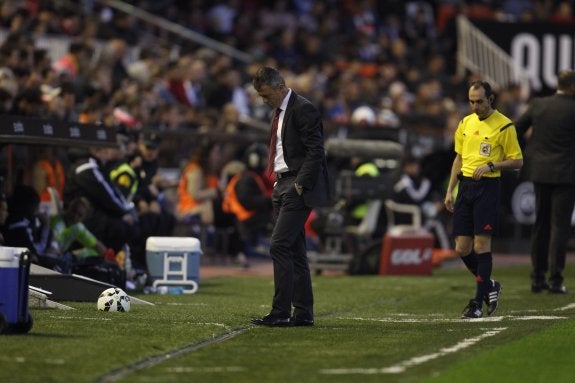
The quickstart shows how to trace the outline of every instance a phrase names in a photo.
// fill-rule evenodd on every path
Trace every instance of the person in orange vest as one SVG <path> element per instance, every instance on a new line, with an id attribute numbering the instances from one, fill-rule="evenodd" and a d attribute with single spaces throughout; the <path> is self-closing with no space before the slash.
<path id="1" fill-rule="evenodd" d="M 237 219 L 237 227 L 246 248 L 245 253 L 249 255 L 260 238 L 268 233 L 272 219 L 273 208 L 271 198 L 271 190 L 264 174 L 267 166 L 268 156 L 268 149 L 264 144 L 254 143 L 247 148 L 244 155 L 246 169 L 232 177 L 225 190 L 222 207 L 225 212 L 233 213 Z"/>
<path id="2" fill-rule="evenodd" d="M 34 163 L 30 183 L 40 196 L 41 210 L 44 212 L 49 209 L 51 203 L 55 202 L 60 205 L 62 200 L 65 181 L 65 172 L 62 163 L 54 151 L 52 147 L 40 147 L 35 149 L 37 159 Z M 56 193 L 55 197 L 51 195 L 49 188 L 53 188 Z M 53 197 L 58 200 L 52 201 Z"/>
<path id="3" fill-rule="evenodd" d="M 218 186 L 219 178 L 216 170 L 220 159 L 219 146 L 210 141 L 199 145 L 193 152 L 188 163 L 185 166 L 181 174 L 177 191 L 178 200 L 177 209 L 177 213 L 181 220 L 185 220 L 191 217 L 198 217 L 203 225 L 210 225 L 214 223 L 214 215 L 213 202 L 219 195 Z"/>

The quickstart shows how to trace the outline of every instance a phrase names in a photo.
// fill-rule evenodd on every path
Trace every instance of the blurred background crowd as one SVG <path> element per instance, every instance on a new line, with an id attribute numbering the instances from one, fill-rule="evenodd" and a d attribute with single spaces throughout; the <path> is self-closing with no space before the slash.
<path id="1" fill-rule="evenodd" d="M 204 172 L 218 179 L 221 185 L 204 185 L 223 191 L 225 179 L 237 173 L 251 143 L 267 143 L 271 114 L 251 85 L 251 76 L 262 64 L 278 68 L 291 88 L 311 100 L 323 112 L 326 138 L 391 139 L 401 143 L 409 157 L 418 160 L 423 173 L 431 182 L 431 194 L 442 195 L 452 158 L 452 135 L 461 117 L 468 113 L 466 84 L 480 76 L 475 72 L 456 76 L 456 48 L 455 15 L 506 21 L 574 23 L 573 1 L 535 0 L 437 0 L 433 1 L 365 0 L 238 0 L 216 1 L 144 0 L 127 2 L 87 0 L 78 1 L 0 0 L 0 113 L 110 126 L 118 132 L 118 148 L 71 149 L 64 146 L 2 145 L 3 192 L 10 198 L 17 186 L 27 185 L 37 190 L 40 205 L 55 197 L 45 194 L 46 173 L 61 199 L 91 196 L 84 193 L 67 193 L 64 184 L 69 182 L 68 174 L 95 157 L 106 176 L 116 169 L 116 189 L 122 189 L 126 205 L 113 215 L 116 220 L 140 222 L 132 247 L 134 261 L 142 266 L 144 242 L 147 236 L 172 234 L 184 218 L 177 208 L 184 167 L 202 152 Z M 526 106 L 517 86 L 499 89 L 495 107 L 512 119 Z M 107 239 L 112 223 L 103 228 L 101 223 L 87 225 L 103 244 L 102 257 L 113 259 L 126 248 Z M 133 187 L 118 167 L 134 168 L 140 184 Z M 353 159 L 335 166 L 356 169 L 360 164 Z M 208 199 L 218 200 L 218 193 L 208 193 Z M 155 218 L 146 221 L 142 216 L 153 213 Z M 121 224 L 115 235 L 126 229 Z M 121 11 L 120 4 L 132 12 Z"/>

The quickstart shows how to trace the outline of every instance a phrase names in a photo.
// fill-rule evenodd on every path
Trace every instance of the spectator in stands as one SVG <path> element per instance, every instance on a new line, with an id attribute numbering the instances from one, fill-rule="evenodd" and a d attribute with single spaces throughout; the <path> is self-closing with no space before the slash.
<path id="1" fill-rule="evenodd" d="M 403 157 L 402 174 L 398 182 L 394 185 L 392 198 L 396 203 L 419 206 L 421 213 L 423 228 L 430 231 L 435 235 L 436 247 L 447 249 L 451 248 L 446 232 L 444 224 L 438 218 L 439 214 L 443 209 L 443 205 L 439 195 L 437 196 L 430 180 L 421 173 L 421 161 L 409 152 Z M 397 212 L 394 220 L 396 224 L 413 224 L 409 221 L 406 221 L 407 217 Z"/>
<path id="2" fill-rule="evenodd" d="M 550 18 L 551 23 L 571 24 L 575 23 L 575 18 L 573 12 L 573 7 L 572 2 L 565 0 L 557 3 L 553 12 Z"/>
<path id="3" fill-rule="evenodd" d="M 194 217 L 198 219 L 204 225 L 209 225 L 214 223 L 214 215 L 213 202 L 218 196 L 218 174 L 216 166 L 219 164 L 219 146 L 210 141 L 206 141 L 201 143 L 194 149 L 190 158 L 183 170 L 180 177 L 178 189 L 178 197 L 177 212 L 180 218 L 184 220 Z"/>
<path id="4" fill-rule="evenodd" d="M 57 248 L 53 242 L 53 235 L 50 228 L 47 215 L 39 213 L 40 198 L 35 189 L 29 186 L 21 184 L 16 186 L 13 191 L 7 202 L 8 208 L 8 215 L 2 233 L 6 246 L 28 248 L 33 254 L 32 261 L 36 264 L 62 272 L 67 273 L 71 271 L 71 265 L 70 260 L 62 257 Z"/>
<path id="5" fill-rule="evenodd" d="M 33 164 L 31 184 L 40 196 L 42 208 L 49 207 L 52 202 L 61 203 L 65 181 L 65 173 L 62 161 L 58 158 L 57 149 L 46 146 L 40 146 L 35 148 L 32 155 L 37 159 Z"/>
<path id="6" fill-rule="evenodd" d="M 127 13 L 117 11 L 113 11 L 111 20 L 100 24 L 97 34 L 98 38 L 103 40 L 122 39 L 129 45 L 136 45 L 139 41 L 140 37 L 139 34 L 140 32 L 133 22 L 133 16 Z"/>
<path id="7" fill-rule="evenodd" d="M 58 59 L 53 63 L 52 68 L 58 76 L 64 76 L 71 80 L 74 80 L 82 70 L 82 67 L 86 68 L 90 57 L 90 48 L 83 43 L 74 41 L 70 45 L 67 54 Z"/>
<path id="8" fill-rule="evenodd" d="M 226 255 L 232 258 L 232 262 L 243 267 L 249 267 L 245 251 L 245 245 L 238 229 L 236 216 L 231 212 L 225 209 L 224 200 L 226 188 L 234 177 L 245 170 L 245 164 L 241 161 L 233 159 L 224 164 L 219 172 L 218 195 L 213 201 L 214 219 L 214 227 L 216 234 L 213 243 L 210 244 L 216 254 Z"/>
<path id="9" fill-rule="evenodd" d="M 348 206 L 350 217 L 349 216 L 350 221 L 348 222 L 358 226 L 365 217 L 368 212 L 369 207 L 372 201 L 363 199 L 360 201 L 352 201 L 351 206 Z M 356 177 L 376 177 L 380 176 L 380 171 L 376 164 L 372 161 L 369 161 L 358 164 L 357 168 L 355 169 L 354 173 Z"/>
<path id="10" fill-rule="evenodd" d="M 54 238 L 61 256 L 70 262 L 70 269 L 73 273 L 85 276 L 126 289 L 125 255 L 124 249 L 116 253 L 112 248 L 106 248 L 103 243 L 99 240 L 84 226 L 83 222 L 87 217 L 91 208 L 88 200 L 83 197 L 78 197 L 69 202 L 64 211 L 51 217 L 50 224 Z"/>
<path id="11" fill-rule="evenodd" d="M 107 148 L 75 149 L 71 148 L 68 152 L 70 167 L 67 175 L 63 198 L 65 210 L 70 202 L 79 197 L 86 197 L 93 208 L 91 214 L 85 221 L 86 227 L 108 247 L 113 249 L 116 253 L 126 249 L 126 245 L 134 238 L 136 231 L 136 223 L 137 217 L 133 205 L 129 203 L 110 181 L 104 167 L 107 160 Z"/>
<path id="12" fill-rule="evenodd" d="M 205 106 L 205 83 L 207 75 L 206 63 L 200 59 L 196 59 L 188 55 L 183 55 L 177 62 L 169 63 L 168 82 L 168 89 L 173 98 L 184 105 L 188 106 L 199 107 Z"/>
<path id="13" fill-rule="evenodd" d="M 13 71 L 8 67 L 4 66 L 0 68 L 0 89 L 7 94 L 2 97 L 3 100 L 2 105 L 2 111 L 9 112 L 11 109 L 11 102 L 17 94 L 19 90 L 18 84 L 16 80 Z M 10 100 L 10 103 L 5 102 Z"/>
<path id="14" fill-rule="evenodd" d="M 66 209 L 62 212 L 54 215 L 50 218 L 50 224 L 58 249 L 62 253 L 72 254 L 74 263 L 82 263 L 88 258 L 95 257 L 116 263 L 115 253 L 113 249 L 109 249 L 88 230 L 83 223 L 90 213 L 91 206 L 88 200 L 83 197 L 78 197 L 69 202 Z"/>
<path id="15" fill-rule="evenodd" d="M 246 169 L 232 177 L 225 190 L 223 201 L 223 210 L 235 215 L 238 229 L 245 246 L 244 253 L 249 256 L 258 242 L 268 235 L 272 220 L 272 211 L 271 192 L 264 173 L 267 166 L 268 151 L 266 145 L 256 143 L 249 146 L 244 155 L 244 162 Z"/>
<path id="16" fill-rule="evenodd" d="M 13 103 L 13 108 L 10 112 L 10 114 L 14 115 L 36 117 L 44 117 L 45 107 L 42 100 L 42 93 L 39 87 L 34 86 L 29 88 L 25 89 L 16 96 Z"/>
<path id="17" fill-rule="evenodd" d="M 138 190 L 140 175 L 140 171 L 143 163 L 143 159 L 140 153 L 137 152 L 127 156 L 125 161 L 122 161 L 110 171 L 110 179 L 118 189 L 124 196 L 128 202 L 133 202 Z"/>
<path id="18" fill-rule="evenodd" d="M 93 69 L 93 77 L 96 81 L 96 85 L 107 94 L 113 94 L 115 90 L 120 89 L 129 77 L 127 70 L 124 64 L 124 60 L 128 52 L 128 47 L 125 41 L 121 39 L 114 39 L 107 41 L 102 50 L 97 63 Z"/>

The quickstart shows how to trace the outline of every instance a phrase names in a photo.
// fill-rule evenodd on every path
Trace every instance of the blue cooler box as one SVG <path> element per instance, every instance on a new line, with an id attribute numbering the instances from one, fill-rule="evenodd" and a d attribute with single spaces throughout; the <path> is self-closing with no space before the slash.
<path id="1" fill-rule="evenodd" d="M 28 300 L 28 285 L 30 262 L 28 248 L 6 247 L 0 246 L 0 333 L 26 333 L 32 328 L 32 319 L 29 313 Z"/>
<path id="2" fill-rule="evenodd" d="M 182 287 L 184 293 L 196 293 L 199 283 L 199 277 L 200 257 L 202 253 L 200 242 L 197 238 L 189 237 L 149 237 L 146 242 L 146 257 L 149 276 L 153 282 L 153 287 L 166 286 L 175 286 Z"/>

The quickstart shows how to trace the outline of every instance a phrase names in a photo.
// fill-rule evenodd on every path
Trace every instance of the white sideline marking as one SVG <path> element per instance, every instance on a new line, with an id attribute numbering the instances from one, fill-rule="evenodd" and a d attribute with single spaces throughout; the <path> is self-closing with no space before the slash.
<path id="1" fill-rule="evenodd" d="M 320 373 L 325 374 L 340 375 L 349 374 L 367 374 L 371 375 L 376 374 L 396 374 L 404 372 L 408 368 L 416 366 L 449 354 L 458 352 L 475 344 L 486 338 L 495 336 L 508 328 L 504 327 L 502 328 L 496 328 L 487 331 L 482 334 L 472 338 L 465 339 L 450 347 L 442 348 L 438 352 L 420 356 L 417 356 L 389 367 L 381 368 L 350 368 L 324 369 L 320 370 Z"/>
<path id="2" fill-rule="evenodd" d="M 514 320 L 552 320 L 567 319 L 567 317 L 561 316 L 514 316 L 509 315 L 505 316 L 485 317 L 476 319 L 462 318 L 395 318 L 391 317 L 383 318 L 372 318 L 352 317 L 354 318 L 339 317 L 336 319 L 345 320 L 368 321 L 391 323 L 436 323 L 440 322 L 445 323 L 474 323 L 495 322 L 499 322 L 505 319 Z"/>
<path id="3" fill-rule="evenodd" d="M 557 316 L 547 316 L 544 315 L 540 316 L 520 316 L 514 317 L 512 316 L 508 317 L 514 320 L 551 320 L 562 319 L 566 319 L 569 317 Z"/>
<path id="4" fill-rule="evenodd" d="M 553 311 L 562 311 L 569 310 L 575 308 L 575 303 L 570 303 L 572 304 L 569 304 L 565 306 L 556 309 Z"/>
<path id="5" fill-rule="evenodd" d="M 95 320 L 110 321 L 113 319 L 109 318 L 105 318 L 85 317 L 81 317 L 63 316 L 50 316 L 51 318 L 60 319 L 65 319 L 84 320 Z"/>
<path id="6" fill-rule="evenodd" d="M 166 371 L 172 373 L 191 373 L 195 372 L 206 373 L 217 373 L 238 372 L 242 372 L 246 370 L 246 368 L 239 366 L 225 366 L 203 367 L 183 367 L 177 366 L 179 367 L 174 367 L 166 368 Z"/>
<path id="7" fill-rule="evenodd" d="M 0 361 L 5 362 L 26 363 L 27 359 L 24 357 L 18 356 L 14 356 L 16 357 L 4 357 L 0 358 Z M 65 364 L 65 360 L 63 359 L 44 359 L 45 364 L 58 365 L 63 365 Z"/>

